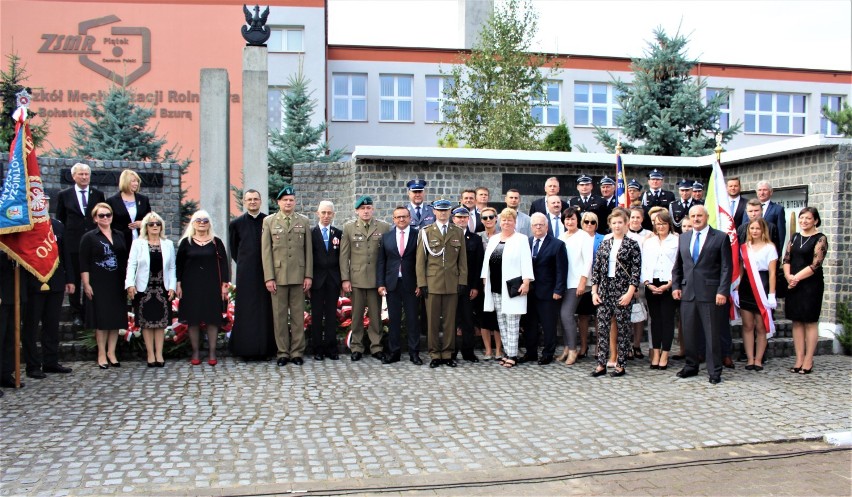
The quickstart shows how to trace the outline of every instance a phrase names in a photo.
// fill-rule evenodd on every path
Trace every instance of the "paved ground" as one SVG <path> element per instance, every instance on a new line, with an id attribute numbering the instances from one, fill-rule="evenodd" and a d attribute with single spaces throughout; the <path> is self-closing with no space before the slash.
<path id="1" fill-rule="evenodd" d="M 724 370 L 722 385 L 711 386 L 705 374 L 682 381 L 674 376 L 681 362 L 664 372 L 647 370 L 647 359 L 628 366 L 628 375 L 621 378 L 591 378 L 592 361 L 585 360 L 572 367 L 527 365 L 509 370 L 485 363 L 433 370 L 403 362 L 385 367 L 369 357 L 358 363 L 307 360 L 304 366 L 275 367 L 274 363 L 244 363 L 228 358 L 214 368 L 170 361 L 164 369 L 148 369 L 144 363 L 124 363 L 124 368 L 101 371 L 92 363 L 72 363 L 74 374 L 39 380 L 26 379 L 26 389 L 7 392 L 0 402 L 0 495 L 205 494 L 283 493 L 300 489 L 365 491 L 401 481 L 405 488 L 418 484 L 517 479 L 542 471 L 549 476 L 644 464 L 654 460 L 676 462 L 677 458 L 712 450 L 713 459 L 748 449 L 728 446 L 817 439 L 826 432 L 852 429 L 852 359 L 841 356 L 820 356 L 811 376 L 788 374 L 793 359 L 773 359 L 762 373 Z M 519 493 L 687 494 L 756 493 L 727 483 L 717 491 L 690 491 L 690 482 L 717 481 L 723 466 L 701 469 L 660 469 L 664 481 L 671 479 L 681 486 L 630 486 L 632 481 L 652 481 L 645 475 L 640 477 L 611 475 L 537 483 Z M 849 452 L 788 458 L 790 470 L 776 471 L 775 482 L 813 461 L 832 469 L 849 487 Z M 449 488 L 424 491 L 430 494 L 515 494 L 518 488 L 509 484 L 499 487 Z M 811 494 L 837 494 L 817 486 Z"/>

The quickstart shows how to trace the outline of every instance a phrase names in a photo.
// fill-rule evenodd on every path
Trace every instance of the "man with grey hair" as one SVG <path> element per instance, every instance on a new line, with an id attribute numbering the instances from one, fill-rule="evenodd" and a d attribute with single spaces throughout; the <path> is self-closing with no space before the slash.
<path id="1" fill-rule="evenodd" d="M 75 185 L 58 192 L 55 217 L 65 225 L 65 244 L 70 262 L 70 266 L 74 279 L 74 294 L 69 297 L 70 304 L 75 313 L 74 324 L 78 326 L 82 325 L 84 313 L 82 305 L 79 262 L 79 248 L 81 239 L 84 233 L 96 227 L 90 213 L 94 206 L 101 202 L 105 202 L 105 194 L 90 186 L 91 176 L 91 169 L 87 164 L 78 162 L 71 168 L 70 173 Z"/>
<path id="2" fill-rule="evenodd" d="M 786 240 L 786 224 L 784 208 L 779 204 L 770 200 L 773 193 L 773 189 L 768 181 L 762 180 L 756 184 L 756 198 L 760 201 L 763 212 L 763 217 L 766 222 L 775 227 L 777 235 L 781 245 L 776 247 L 780 259 Z M 744 224 L 748 221 L 744 219 Z"/>
<path id="3" fill-rule="evenodd" d="M 316 214 L 319 222 L 311 229 L 313 258 L 313 280 L 310 292 L 311 311 L 312 347 L 315 361 L 327 358 L 338 361 L 339 357 L 336 337 L 337 321 L 337 305 L 341 286 L 340 263 L 340 242 L 342 235 L 342 230 L 332 225 L 335 213 L 334 203 L 324 200 L 319 203 Z"/>

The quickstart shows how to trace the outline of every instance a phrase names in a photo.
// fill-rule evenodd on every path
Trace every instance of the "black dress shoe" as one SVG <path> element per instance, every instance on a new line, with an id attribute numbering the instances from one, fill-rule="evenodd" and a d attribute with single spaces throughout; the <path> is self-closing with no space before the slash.
<path id="1" fill-rule="evenodd" d="M 324 355 L 322 354 L 318 354 L 314 355 L 313 359 L 317 361 L 323 361 L 324 359 Z"/>
<path id="2" fill-rule="evenodd" d="M 457 367 L 457 363 L 456 362 L 454 359 L 446 359 L 448 360 L 444 360 L 444 364 L 451 368 L 453 368 Z"/>
<path id="3" fill-rule="evenodd" d="M 385 364 L 390 364 L 394 363 L 399 362 L 401 357 L 400 354 L 385 354 L 382 359 L 382 363 Z"/>
<path id="4" fill-rule="evenodd" d="M 423 364 L 423 362 L 419 356 L 411 356 L 409 361 L 415 365 L 419 366 Z"/>
<path id="5" fill-rule="evenodd" d="M 26 374 L 29 378 L 38 379 L 44 379 L 48 376 L 40 369 L 35 369 L 33 370 L 28 370 L 27 369 Z"/>
<path id="6" fill-rule="evenodd" d="M 363 355 L 361 352 L 352 352 L 351 357 L 351 361 L 354 362 L 359 361 L 362 359 Z"/>
<path id="7" fill-rule="evenodd" d="M 59 364 L 55 364 L 53 365 L 47 365 L 42 368 L 42 371 L 46 373 L 52 373 L 67 374 L 72 372 L 72 368 L 63 366 Z"/>
<path id="8" fill-rule="evenodd" d="M 670 358 L 673 360 L 683 360 L 685 359 L 685 355 L 679 354 L 675 355 L 671 355 Z"/>
<path id="9" fill-rule="evenodd" d="M 711 376 L 709 379 L 709 383 L 712 384 L 718 384 L 721 382 L 721 378 L 716 376 Z"/>
<path id="10" fill-rule="evenodd" d="M 0 387 L 7 388 L 15 388 L 15 382 L 14 377 L 10 376 L 6 377 L 3 377 L 0 381 Z M 23 388 L 25 385 L 22 381 L 19 388 Z"/>
<path id="11" fill-rule="evenodd" d="M 538 357 L 533 355 L 525 354 L 526 355 L 522 356 L 518 362 L 521 363 L 536 362 L 538 361 Z"/>
<path id="12" fill-rule="evenodd" d="M 153 368 L 157 367 L 158 362 L 147 362 L 147 367 L 149 368 Z"/>
<path id="13" fill-rule="evenodd" d="M 278 358 L 276 364 L 280 367 L 286 366 L 289 362 L 289 358 L 285 357 L 280 357 L 282 358 Z"/>
<path id="14" fill-rule="evenodd" d="M 155 362 L 156 367 L 161 368 L 163 368 L 165 365 L 165 361 L 160 361 L 162 362 Z"/>
<path id="15" fill-rule="evenodd" d="M 603 369 L 599 370 L 594 370 L 591 374 L 592 377 L 599 377 L 604 375 L 607 373 L 607 369 L 604 367 Z"/>
<path id="16" fill-rule="evenodd" d="M 379 353 L 375 353 L 371 354 L 371 357 L 377 360 L 382 361 L 384 360 L 384 354 L 381 352 L 377 352 Z"/>
<path id="17" fill-rule="evenodd" d="M 338 359 L 339 361 L 339 354 L 337 353 L 332 353 L 334 354 L 329 354 L 327 357 L 331 360 L 337 361 Z"/>
<path id="18" fill-rule="evenodd" d="M 735 365 L 731 358 L 732 357 L 725 357 L 722 362 L 723 366 L 726 368 L 731 369 L 735 369 Z"/>
<path id="19" fill-rule="evenodd" d="M 479 360 L 474 353 L 471 353 L 463 357 L 463 359 L 468 362 L 475 363 L 481 362 Z"/>
<path id="20" fill-rule="evenodd" d="M 610 377 L 620 377 L 625 375 L 626 373 L 626 369 L 622 368 L 620 371 L 616 369 L 610 373 L 609 374 Z"/>
<path id="21" fill-rule="evenodd" d="M 432 359 L 429 365 L 430 368 L 436 368 L 441 366 L 443 361 L 439 359 Z"/>
<path id="22" fill-rule="evenodd" d="M 291 361 L 294 365 L 298 365 L 300 366 L 304 364 L 304 361 L 302 357 L 300 356 L 301 357 L 296 357 L 291 359 Z"/>
<path id="23" fill-rule="evenodd" d="M 552 363 L 553 361 L 553 357 L 551 356 L 544 356 L 540 358 L 539 357 L 538 364 L 541 365 L 547 365 Z"/>
<path id="24" fill-rule="evenodd" d="M 698 374 L 697 370 L 691 370 L 683 369 L 676 373 L 676 377 L 683 378 L 687 378 L 695 376 Z"/>

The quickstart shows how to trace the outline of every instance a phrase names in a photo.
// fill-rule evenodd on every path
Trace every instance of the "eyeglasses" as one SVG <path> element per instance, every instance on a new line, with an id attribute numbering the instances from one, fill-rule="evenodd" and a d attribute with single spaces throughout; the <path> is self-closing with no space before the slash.
<path id="1" fill-rule="evenodd" d="M 206 224 L 210 222 L 211 221 L 207 218 L 198 218 L 194 220 L 195 223 L 202 224 Z"/>
<path id="2" fill-rule="evenodd" d="M 583 224 L 592 225 L 596 225 L 597 223 L 597 221 L 590 220 L 587 220 L 583 221 Z"/>
<path id="3" fill-rule="evenodd" d="M 147 225 L 149 227 L 158 227 L 162 226 L 162 223 L 158 221 L 154 221 L 156 222 L 148 222 Z"/>
<path id="4" fill-rule="evenodd" d="M 97 217 L 103 219 L 110 218 L 112 217 L 112 213 L 99 213 L 98 212 Z"/>
<path id="5" fill-rule="evenodd" d="M 496 219 L 496 216 L 492 215 L 490 216 L 481 216 L 481 220 L 485 221 L 486 220 L 491 220 Z"/>

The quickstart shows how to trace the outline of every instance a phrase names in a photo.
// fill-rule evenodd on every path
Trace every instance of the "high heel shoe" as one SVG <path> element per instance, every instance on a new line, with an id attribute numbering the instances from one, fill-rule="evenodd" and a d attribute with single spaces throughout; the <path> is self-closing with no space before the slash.
<path id="1" fill-rule="evenodd" d="M 801 369 L 799 372 L 799 374 L 804 375 L 811 374 L 811 373 L 813 369 L 813 365 L 812 368 L 808 369 L 802 368 Z"/>
<path id="2" fill-rule="evenodd" d="M 208 364 L 211 366 L 216 366 L 218 362 L 217 359 L 213 358 L 208 360 Z"/>
<path id="3" fill-rule="evenodd" d="M 569 350 L 566 346 L 563 350 L 562 354 L 555 360 L 561 362 L 562 362 L 566 360 L 568 358 L 569 354 Z"/>
<path id="4" fill-rule="evenodd" d="M 576 351 L 573 350 L 569 351 L 569 352 L 564 364 L 569 366 L 574 364 L 576 361 L 578 356 Z"/>
<path id="5" fill-rule="evenodd" d="M 163 368 L 165 365 L 165 361 L 157 361 L 159 362 L 155 362 L 156 367 L 161 368 Z"/>
<path id="6" fill-rule="evenodd" d="M 98 363 L 98 367 L 101 369 L 109 369 L 109 363 L 105 364 L 102 364 Z"/>
<path id="7" fill-rule="evenodd" d="M 578 353 L 577 358 L 578 359 L 587 358 L 588 348 L 587 346 L 581 353 Z"/>
<path id="8" fill-rule="evenodd" d="M 659 365 L 657 364 L 651 364 L 649 368 L 649 369 L 656 370 L 660 369 Z"/>
<path id="9" fill-rule="evenodd" d="M 108 357 L 107 359 L 109 366 L 113 367 L 120 368 L 121 366 L 120 362 L 117 361 L 113 363 Z"/>
<path id="10" fill-rule="evenodd" d="M 200 359 L 193 358 L 192 360 L 191 358 L 190 364 L 194 366 L 200 365 L 201 363 Z"/>
<path id="11" fill-rule="evenodd" d="M 147 362 L 147 366 L 148 368 L 152 368 L 157 367 L 158 363 L 156 362 Z"/>
<path id="12" fill-rule="evenodd" d="M 667 362 L 666 364 L 663 365 L 663 364 L 658 365 L 658 370 L 666 370 L 668 366 Z"/>
<path id="13" fill-rule="evenodd" d="M 802 367 L 792 367 L 794 368 L 790 368 L 789 372 L 792 373 L 797 374 L 801 372 L 802 371 Z"/>
<path id="14" fill-rule="evenodd" d="M 636 359 L 642 359 L 645 357 L 642 352 L 641 347 L 632 347 L 633 355 Z"/>

